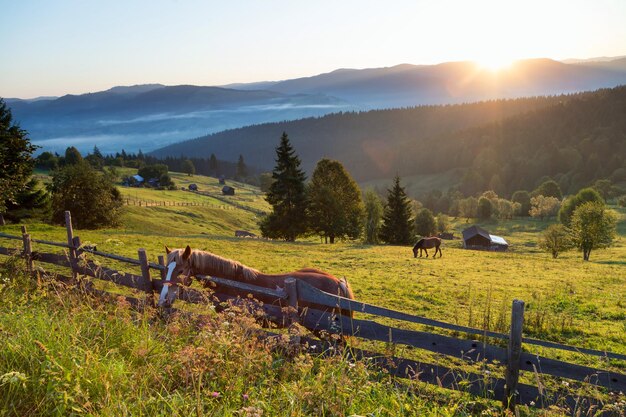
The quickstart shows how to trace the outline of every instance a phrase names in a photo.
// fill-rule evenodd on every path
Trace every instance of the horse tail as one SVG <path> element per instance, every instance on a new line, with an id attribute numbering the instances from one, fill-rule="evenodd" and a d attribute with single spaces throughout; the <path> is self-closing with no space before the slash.
<path id="1" fill-rule="evenodd" d="M 340 295 L 346 298 L 353 299 L 354 299 L 354 295 L 352 291 L 351 287 L 348 281 L 345 277 L 342 277 L 339 281 L 339 286 L 341 294 Z"/>

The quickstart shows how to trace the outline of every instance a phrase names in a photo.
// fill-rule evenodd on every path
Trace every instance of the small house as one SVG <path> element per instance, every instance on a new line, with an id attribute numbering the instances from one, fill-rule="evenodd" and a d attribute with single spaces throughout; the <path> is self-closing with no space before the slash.
<path id="1" fill-rule="evenodd" d="M 228 186 L 224 186 L 222 189 L 223 196 L 224 195 L 235 195 L 235 189 L 232 187 Z"/>
<path id="2" fill-rule="evenodd" d="M 193 183 L 189 185 L 188 189 L 191 191 L 198 191 L 198 187 L 197 184 Z"/>
<path id="3" fill-rule="evenodd" d="M 144 181 L 144 178 L 141 176 L 137 174 L 130 177 L 129 178 L 129 185 L 138 187 L 139 186 L 143 185 Z"/>
<path id="4" fill-rule="evenodd" d="M 509 246 L 505 239 L 499 236 L 493 235 L 478 226 L 472 226 L 462 231 L 463 239 L 463 247 L 467 249 L 501 251 L 506 251 Z"/>
<path id="5" fill-rule="evenodd" d="M 160 182 L 159 178 L 150 178 L 147 182 L 150 187 L 158 188 L 160 186 Z"/>

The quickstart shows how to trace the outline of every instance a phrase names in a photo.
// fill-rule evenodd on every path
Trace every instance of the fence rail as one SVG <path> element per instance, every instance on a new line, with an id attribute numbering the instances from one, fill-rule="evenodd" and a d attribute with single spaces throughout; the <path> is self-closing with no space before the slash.
<path id="1" fill-rule="evenodd" d="M 344 336 L 352 336 L 370 340 L 401 344 L 461 359 L 468 362 L 491 362 L 506 365 L 505 379 L 490 378 L 477 374 L 470 378 L 469 392 L 483 395 L 490 391 L 512 409 L 516 403 L 530 404 L 532 400 L 537 406 L 550 404 L 552 400 L 544 395 L 542 389 L 518 383 L 519 372 L 535 372 L 593 384 L 613 392 L 626 392 L 626 375 L 540 356 L 522 351 L 522 343 L 621 360 L 626 360 L 626 355 L 578 347 L 542 340 L 522 337 L 523 302 L 515 300 L 513 304 L 511 333 L 505 334 L 457 325 L 405 313 L 323 292 L 301 280 L 288 279 L 282 289 L 271 289 L 212 276 L 197 276 L 202 282 L 218 284 L 218 288 L 229 288 L 231 293 L 214 292 L 210 298 L 204 291 L 181 287 L 176 294 L 180 300 L 195 303 L 203 303 L 236 299 L 232 292 L 244 298 L 249 293 L 268 301 L 260 305 L 267 320 L 283 326 L 298 322 L 311 331 L 323 331 Z M 67 243 L 33 239 L 22 226 L 22 237 L 0 233 L 0 238 L 23 241 L 23 250 L 0 246 L 0 255 L 20 255 L 26 259 L 29 271 L 34 271 L 34 261 L 71 268 L 73 278 L 61 277 L 66 280 L 76 280 L 78 275 L 85 275 L 138 290 L 145 294 L 145 300 L 130 298 L 131 304 L 145 303 L 156 306 L 154 295 L 160 293 L 166 287 L 164 258 L 159 256 L 159 264 L 148 262 L 146 251 L 139 248 L 137 259 L 103 252 L 82 246 L 79 238 L 73 235 L 70 212 L 66 212 Z M 454 389 L 455 371 L 447 370 L 442 374 L 432 369 L 442 369 L 439 365 L 419 364 L 404 358 L 392 358 L 400 367 L 393 372 L 399 376 L 415 378 Z M 373 321 L 342 315 L 341 310 L 408 322 L 478 336 L 483 340 L 472 340 L 424 331 L 402 329 Z M 141 275 L 118 271 L 84 259 L 84 252 L 141 267 Z M 65 255 L 33 251 L 32 242 L 68 249 Z M 507 349 L 487 343 L 487 337 L 510 342 Z M 320 309 L 298 308 L 299 304 L 315 305 Z M 158 270 L 160 278 L 151 278 L 150 269 Z M 418 374 L 409 372 L 410 369 L 417 370 L 431 369 Z M 569 404 L 578 404 L 573 399 L 568 397 Z M 103 291 L 93 290 L 101 296 Z M 594 399 L 586 399 L 592 404 Z M 293 309 L 284 309 L 287 305 Z"/>

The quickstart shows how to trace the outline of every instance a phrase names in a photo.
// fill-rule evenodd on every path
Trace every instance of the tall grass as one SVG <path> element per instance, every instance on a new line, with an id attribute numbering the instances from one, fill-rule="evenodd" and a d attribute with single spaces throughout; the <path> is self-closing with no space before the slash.
<path id="1" fill-rule="evenodd" d="M 262 332 L 254 320 L 255 316 L 233 306 L 221 313 L 212 312 L 199 318 L 177 316 L 165 321 L 158 318 L 154 311 L 134 312 L 121 297 L 117 302 L 107 303 L 51 282 L 45 282 L 39 287 L 19 273 L 19 266 L 13 260 L 3 267 L 0 288 L 0 395 L 0 416 L 66 416 L 77 415 L 122 416 L 340 416 L 354 415 L 396 416 L 500 414 L 500 408 L 486 400 L 475 401 L 460 393 L 451 394 L 416 383 L 399 384 L 386 373 L 363 362 L 355 362 L 342 355 L 326 358 L 303 349 L 294 351 L 286 338 L 267 339 L 258 337 Z"/>

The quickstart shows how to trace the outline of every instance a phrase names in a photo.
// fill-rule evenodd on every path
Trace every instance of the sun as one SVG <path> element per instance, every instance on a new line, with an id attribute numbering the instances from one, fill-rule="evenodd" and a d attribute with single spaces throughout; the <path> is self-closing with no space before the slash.
<path id="1" fill-rule="evenodd" d="M 514 59 L 505 56 L 501 56 L 493 55 L 495 56 L 484 57 L 475 60 L 476 63 L 480 68 L 488 70 L 493 72 L 497 72 L 508 68 L 512 66 Z"/>

